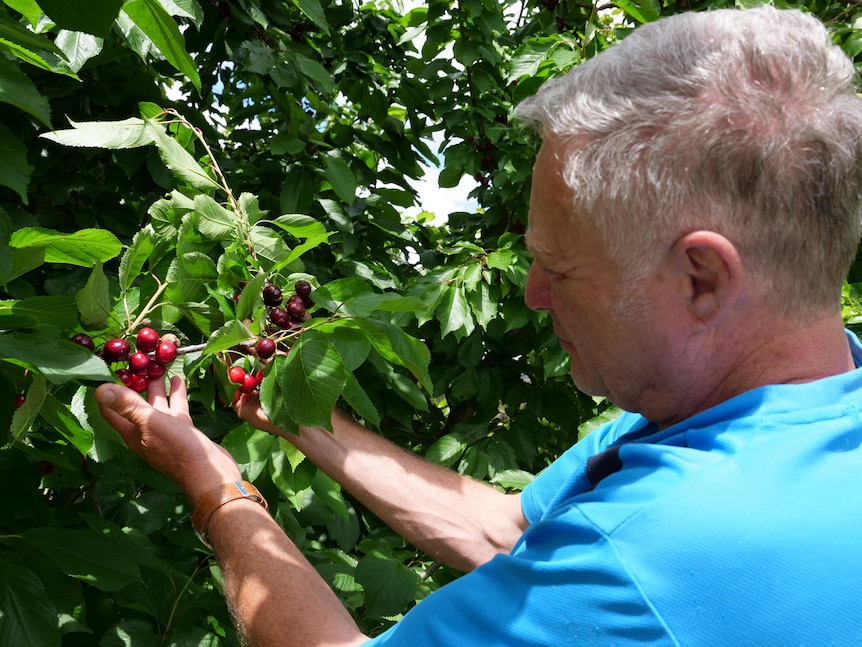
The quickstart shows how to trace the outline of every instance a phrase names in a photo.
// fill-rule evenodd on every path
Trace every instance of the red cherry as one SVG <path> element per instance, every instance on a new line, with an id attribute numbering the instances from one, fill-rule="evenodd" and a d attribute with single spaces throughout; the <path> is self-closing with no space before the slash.
<path id="1" fill-rule="evenodd" d="M 82 333 L 78 333 L 73 336 L 70 340 L 74 343 L 83 347 L 91 351 L 95 350 L 94 344 L 90 336 L 86 334 Z"/>
<path id="2" fill-rule="evenodd" d="M 108 341 L 105 345 L 103 352 L 104 359 L 110 363 L 125 361 L 129 359 L 131 347 L 129 343 L 124 339 L 119 338 Z"/>
<path id="3" fill-rule="evenodd" d="M 134 376 L 130 370 L 126 369 L 119 369 L 116 371 L 116 375 L 121 381 L 125 386 L 131 388 L 133 381 Z"/>
<path id="4" fill-rule="evenodd" d="M 277 327 L 286 329 L 291 326 L 290 316 L 289 316 L 287 311 L 282 308 L 273 308 L 270 312 L 270 319 Z"/>
<path id="5" fill-rule="evenodd" d="M 138 393 L 142 393 L 146 391 L 148 387 L 148 378 L 144 375 L 131 375 L 131 383 L 128 387 Z"/>
<path id="6" fill-rule="evenodd" d="M 159 334 L 152 328 L 145 327 L 138 331 L 136 339 L 136 346 L 137 350 L 144 353 L 148 353 L 154 351 L 158 345 L 159 341 Z"/>
<path id="7" fill-rule="evenodd" d="M 257 381 L 255 376 L 249 374 L 245 374 L 242 383 L 240 387 L 240 391 L 245 394 L 251 393 L 256 389 L 257 385 Z"/>
<path id="8" fill-rule="evenodd" d="M 49 474 L 54 472 L 55 468 L 54 464 L 47 460 L 39 461 L 38 467 L 39 471 L 43 474 Z"/>
<path id="9" fill-rule="evenodd" d="M 25 398 L 26 399 L 24 394 L 16 394 L 15 399 L 15 408 L 17 409 L 21 407 L 25 402 Z"/>
<path id="10" fill-rule="evenodd" d="M 262 383 L 264 377 L 264 373 L 263 371 L 259 371 L 255 374 L 256 384 L 259 387 Z"/>
<path id="11" fill-rule="evenodd" d="M 129 368 L 134 375 L 146 375 L 150 369 L 151 361 L 148 355 L 143 352 L 136 352 L 129 357 Z"/>
<path id="12" fill-rule="evenodd" d="M 264 287 L 262 293 L 262 298 L 265 305 L 269 307 L 277 307 L 282 303 L 283 297 L 281 289 L 274 285 L 271 284 Z"/>
<path id="13" fill-rule="evenodd" d="M 157 361 L 163 364 L 169 364 L 175 360 L 177 356 L 177 346 L 170 342 L 163 342 L 155 349 L 155 357 Z"/>
<path id="14" fill-rule="evenodd" d="M 157 379 L 162 377 L 165 375 L 166 369 L 165 365 L 161 363 L 155 361 L 151 361 L 147 374 L 148 379 Z"/>
<path id="15" fill-rule="evenodd" d="M 294 287 L 296 294 L 304 298 L 308 297 L 312 291 L 312 287 L 311 283 L 305 280 L 299 280 L 295 283 Z"/>
<path id="16" fill-rule="evenodd" d="M 230 382 L 237 384 L 242 384 L 246 374 L 245 370 L 237 366 L 229 368 L 228 375 Z"/>
<path id="17" fill-rule="evenodd" d="M 273 356 L 276 350 L 276 344 L 271 338 L 262 338 L 257 342 L 256 347 L 257 356 L 263 360 L 267 359 Z"/>
<path id="18" fill-rule="evenodd" d="M 296 297 L 297 301 L 292 296 L 287 305 L 287 311 L 290 318 L 295 321 L 300 323 L 305 320 L 306 308 L 301 297 Z"/>

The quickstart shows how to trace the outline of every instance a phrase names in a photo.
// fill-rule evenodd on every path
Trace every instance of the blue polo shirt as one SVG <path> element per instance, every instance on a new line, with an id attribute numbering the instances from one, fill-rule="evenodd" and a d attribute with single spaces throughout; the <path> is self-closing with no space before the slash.
<path id="1" fill-rule="evenodd" d="M 522 506 L 530 525 L 510 554 L 500 555 L 424 599 L 394 627 L 366 645 L 435 646 L 679 645 L 700 647 L 861 645 L 862 631 L 862 369 L 805 384 L 765 386 L 743 394 L 661 431 L 640 416 L 628 413 L 591 434 L 544 471 L 522 492 Z M 856 337 L 848 334 L 857 366 L 862 365 L 862 349 Z"/>

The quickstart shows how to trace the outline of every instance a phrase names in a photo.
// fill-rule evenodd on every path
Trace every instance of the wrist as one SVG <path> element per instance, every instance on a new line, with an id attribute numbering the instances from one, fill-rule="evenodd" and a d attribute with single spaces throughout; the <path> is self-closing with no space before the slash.
<path id="1" fill-rule="evenodd" d="M 241 500 L 249 500 L 260 504 L 264 509 L 268 509 L 268 504 L 256 487 L 249 482 L 237 479 L 210 489 L 197 501 L 192 517 L 192 524 L 199 538 L 207 547 L 212 548 L 208 535 L 209 522 L 216 511 L 234 501 Z"/>

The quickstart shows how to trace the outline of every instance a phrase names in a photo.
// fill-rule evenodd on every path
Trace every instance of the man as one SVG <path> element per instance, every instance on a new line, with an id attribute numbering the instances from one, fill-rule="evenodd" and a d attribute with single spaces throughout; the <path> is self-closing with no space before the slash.
<path id="1" fill-rule="evenodd" d="M 769 8 L 680 15 L 641 27 L 619 44 L 545 87 L 517 110 L 521 120 L 536 127 L 544 139 L 534 172 L 527 242 L 534 257 L 524 298 L 531 308 L 549 312 L 579 389 L 608 397 L 629 412 L 570 449 L 519 495 L 507 495 L 415 458 L 335 412 L 333 434 L 312 428 L 289 440 L 410 542 L 469 573 L 425 599 L 391 630 L 368 642 L 327 587 L 255 499 L 217 489 L 241 478 L 233 459 L 191 426 L 182 381 L 173 379 L 170 400 L 159 383 L 150 388 L 150 405 L 124 388 L 108 384 L 97 391 L 103 414 L 137 453 L 175 480 L 202 512 L 197 519 L 223 567 L 226 593 L 238 623 L 253 645 L 857 645 L 862 635 L 862 489 L 862 381 L 860 344 L 843 330 L 839 291 L 857 245 L 862 184 L 862 105 L 852 86 L 853 68 L 813 18 Z M 237 405 L 239 415 L 261 429 L 280 433 L 249 396 Z"/>

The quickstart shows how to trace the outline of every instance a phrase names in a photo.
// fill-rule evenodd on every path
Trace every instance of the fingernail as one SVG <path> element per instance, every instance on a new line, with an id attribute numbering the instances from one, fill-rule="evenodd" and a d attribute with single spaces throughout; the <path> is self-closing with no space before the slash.
<path id="1" fill-rule="evenodd" d="M 101 390 L 98 394 L 97 400 L 102 404 L 111 405 L 116 399 L 116 394 L 113 389 L 107 388 Z"/>

